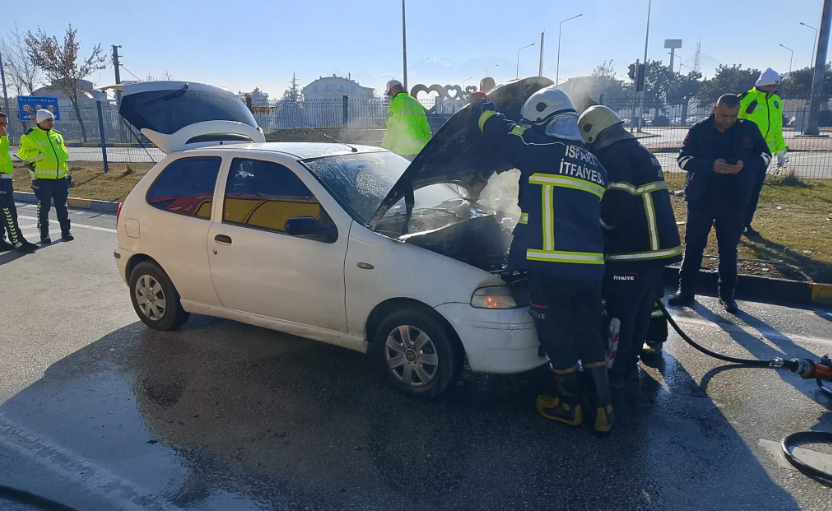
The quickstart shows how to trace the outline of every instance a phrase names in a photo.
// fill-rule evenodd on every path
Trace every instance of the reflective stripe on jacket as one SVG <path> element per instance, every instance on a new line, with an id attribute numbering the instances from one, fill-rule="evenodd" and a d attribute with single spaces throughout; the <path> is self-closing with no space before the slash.
<path id="1" fill-rule="evenodd" d="M 21 160 L 34 164 L 34 171 L 36 179 L 59 179 L 67 177 L 68 171 L 67 161 L 69 156 L 68 150 L 66 149 L 62 135 L 54 129 L 46 131 L 36 127 L 29 130 L 21 136 L 18 154 Z"/>
<path id="2" fill-rule="evenodd" d="M 772 155 L 776 155 L 779 151 L 786 151 L 787 147 L 782 132 L 783 106 L 781 98 L 776 94 L 769 95 L 755 87 L 740 96 L 740 103 L 739 118 L 751 121 L 756 124 L 767 143 Z"/>
<path id="3" fill-rule="evenodd" d="M 522 213 L 514 232 L 509 257 L 509 266 L 539 272 L 566 279 L 601 282 L 604 274 L 604 241 L 600 221 L 600 204 L 607 185 L 606 171 L 594 156 L 578 141 L 555 138 L 518 125 L 493 109 L 494 105 L 487 102 L 481 106 L 485 110 L 471 117 L 490 145 L 500 150 L 503 158 L 521 172 L 519 191 L 519 203 Z"/>
<path id="4" fill-rule="evenodd" d="M 391 99 L 388 108 L 386 130 L 382 143 L 382 147 L 402 156 L 418 154 L 431 138 L 431 133 L 424 109 L 418 101 L 405 92 L 401 92 Z"/>
<path id="5" fill-rule="evenodd" d="M 635 269 L 648 266 L 661 266 L 681 260 L 682 249 L 677 226 L 661 165 L 652 153 L 632 137 L 614 143 L 593 152 L 608 172 L 609 185 L 601 205 L 601 220 L 606 232 L 606 262 L 611 266 L 631 268 Z"/>
<path id="6" fill-rule="evenodd" d="M 13 172 L 13 164 L 11 158 L 9 146 L 9 140 L 8 136 L 2 136 L 0 139 L 0 179 L 11 179 Z"/>

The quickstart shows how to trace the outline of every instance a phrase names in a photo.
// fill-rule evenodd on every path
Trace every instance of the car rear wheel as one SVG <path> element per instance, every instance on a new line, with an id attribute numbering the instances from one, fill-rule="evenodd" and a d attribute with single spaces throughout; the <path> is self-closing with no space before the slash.
<path id="1" fill-rule="evenodd" d="M 372 346 L 377 362 L 393 386 L 409 396 L 427 400 L 435 399 L 457 380 L 462 370 L 463 354 L 448 328 L 430 314 L 417 310 L 404 310 L 393 313 L 383 320 L 376 331 Z"/>
<path id="2" fill-rule="evenodd" d="M 177 292 L 169 278 L 159 266 L 150 262 L 142 262 L 131 272 L 130 281 L 131 298 L 135 310 L 140 319 L 151 328 L 162 331 L 174 330 L 180 327 L 187 321 L 189 314 L 183 309 Z"/>

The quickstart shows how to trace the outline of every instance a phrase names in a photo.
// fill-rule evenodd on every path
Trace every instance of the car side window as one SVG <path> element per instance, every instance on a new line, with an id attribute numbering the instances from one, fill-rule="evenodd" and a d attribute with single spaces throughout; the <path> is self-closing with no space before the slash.
<path id="1" fill-rule="evenodd" d="M 285 234 L 284 226 L 287 220 L 300 217 L 313 217 L 322 224 L 332 224 L 331 220 L 313 194 L 293 171 L 282 165 L 272 162 L 239 158 L 234 158 L 231 165 L 226 185 L 223 213 L 223 222 Z"/>
<path id="2" fill-rule="evenodd" d="M 146 196 L 147 203 L 156 208 L 169 212 L 202 219 L 210 220 L 213 195 L 221 163 L 221 157 L 192 157 L 178 159 L 169 164 L 161 173 L 149 189 Z"/>

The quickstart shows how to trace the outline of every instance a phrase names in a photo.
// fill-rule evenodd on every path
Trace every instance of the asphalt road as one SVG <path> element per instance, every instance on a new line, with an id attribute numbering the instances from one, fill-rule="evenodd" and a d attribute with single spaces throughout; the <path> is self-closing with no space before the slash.
<path id="1" fill-rule="evenodd" d="M 779 441 L 789 432 L 811 429 L 832 431 L 831 401 L 810 382 L 769 370 L 731 368 L 697 353 L 673 334 L 661 365 L 643 368 L 639 384 L 616 396 L 617 423 L 607 438 L 548 421 L 535 413 L 534 398 L 542 382 L 550 383 L 548 372 L 508 376 L 469 374 L 439 402 L 424 403 L 406 399 L 388 388 L 364 355 L 258 328 L 206 317 L 192 317 L 182 332 L 158 333 L 139 323 L 111 255 L 116 243 L 113 216 L 73 211 L 75 242 L 57 242 L 29 256 L 0 254 L 0 484 L 34 492 L 83 510 L 451 509 L 690 510 L 832 510 L 831 491 L 790 468 L 777 452 Z M 832 313 L 828 310 L 745 303 L 738 319 L 720 312 L 713 298 L 702 298 L 696 308 L 677 311 L 679 322 L 707 347 L 736 356 L 820 356 L 832 348 Z M 34 240 L 34 207 L 20 207 L 25 232 Z M 832 451 L 811 445 L 807 454 L 832 468 Z M 15 509 L 0 487 L 0 507 Z"/>

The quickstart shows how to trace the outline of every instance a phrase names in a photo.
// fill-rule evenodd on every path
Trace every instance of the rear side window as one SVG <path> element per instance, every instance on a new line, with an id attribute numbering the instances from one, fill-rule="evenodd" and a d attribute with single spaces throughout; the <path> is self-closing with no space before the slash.
<path id="1" fill-rule="evenodd" d="M 181 158 L 168 165 L 162 172 L 150 188 L 146 197 L 147 203 L 156 208 L 173 213 L 209 220 L 211 215 L 211 206 L 215 186 L 221 163 L 221 157 L 200 157 L 198 158 Z"/>
<path id="2" fill-rule="evenodd" d="M 281 233 L 285 233 L 284 226 L 287 220 L 298 217 L 314 217 L 323 223 L 331 222 L 313 194 L 292 170 L 275 162 L 236 158 L 232 162 L 226 186 L 223 216 L 223 222 Z"/>

